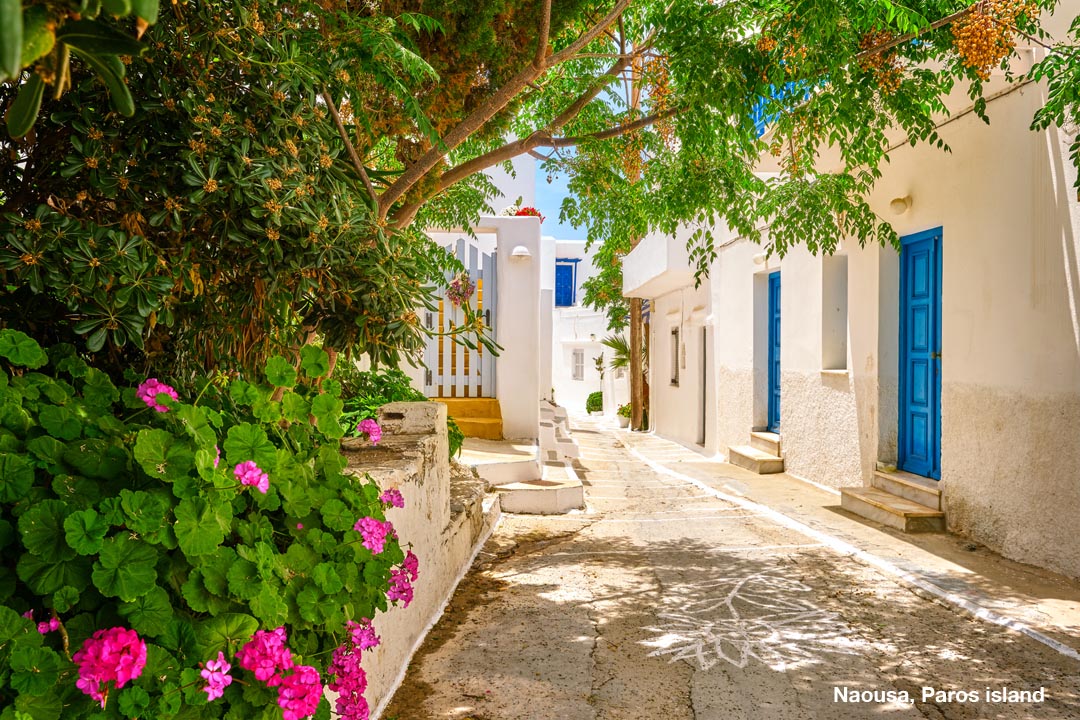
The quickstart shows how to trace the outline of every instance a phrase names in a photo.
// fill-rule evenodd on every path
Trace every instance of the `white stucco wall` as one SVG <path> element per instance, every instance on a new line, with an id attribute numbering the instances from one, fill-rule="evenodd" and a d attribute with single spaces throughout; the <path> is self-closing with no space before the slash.
<path id="1" fill-rule="evenodd" d="M 536 206 L 536 160 L 529 155 L 521 155 L 513 159 L 512 163 L 514 174 L 510 174 L 500 167 L 493 167 L 485 172 L 502 193 L 502 197 L 497 197 L 491 201 L 492 208 L 496 213 L 500 213 L 507 207 L 513 205 L 519 197 L 523 206 Z"/>
<path id="2" fill-rule="evenodd" d="M 717 450 L 716 415 L 716 381 L 712 362 L 703 362 L 703 349 L 713 354 L 716 333 L 712 323 L 712 301 L 707 284 L 699 288 L 687 287 L 651 300 L 650 317 L 650 424 L 660 435 L 711 454 Z M 673 330 L 678 330 L 678 384 L 673 383 L 673 365 L 675 361 Z"/>

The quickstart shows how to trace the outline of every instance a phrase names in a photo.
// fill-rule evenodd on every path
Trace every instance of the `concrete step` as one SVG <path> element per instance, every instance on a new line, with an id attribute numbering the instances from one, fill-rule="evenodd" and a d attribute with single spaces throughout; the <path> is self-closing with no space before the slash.
<path id="1" fill-rule="evenodd" d="M 945 517 L 943 512 L 889 493 L 875 487 L 841 488 L 841 507 L 860 516 L 908 533 L 921 532 L 943 532 L 945 528 Z"/>
<path id="2" fill-rule="evenodd" d="M 876 470 L 870 486 L 928 507 L 935 510 L 942 510 L 940 486 L 938 482 L 932 479 L 901 471 L 890 471 Z"/>
<path id="3" fill-rule="evenodd" d="M 782 457 L 781 450 L 781 436 L 776 433 L 760 431 L 752 431 L 750 444 L 753 448 L 778 457 Z"/>
<path id="4" fill-rule="evenodd" d="M 748 445 L 729 447 L 729 462 L 759 474 L 769 474 L 784 472 L 784 462 L 781 457 L 759 450 Z"/>
<path id="5" fill-rule="evenodd" d="M 490 419 L 501 418 L 501 409 L 498 400 L 493 398 L 432 398 L 436 401 L 447 405 L 448 415 L 456 420 L 471 418 L 485 418 Z"/>
<path id="6" fill-rule="evenodd" d="M 483 418 L 455 418 L 456 421 L 463 434 L 467 437 L 479 438 L 490 440 L 499 440 L 503 438 L 503 425 L 501 419 Z"/>
<path id="7" fill-rule="evenodd" d="M 495 488 L 499 493 L 502 510 L 506 512 L 528 514 L 560 514 L 584 507 L 584 493 L 581 481 L 569 473 L 562 463 L 545 463 L 543 467 L 543 478 L 504 485 Z"/>

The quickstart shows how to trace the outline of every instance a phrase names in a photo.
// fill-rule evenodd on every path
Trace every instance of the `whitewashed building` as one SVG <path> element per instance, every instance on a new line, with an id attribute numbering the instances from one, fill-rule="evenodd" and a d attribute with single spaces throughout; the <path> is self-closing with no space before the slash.
<path id="1" fill-rule="evenodd" d="M 614 414 L 619 406 L 629 401 L 628 376 L 624 370 L 609 369 L 613 351 L 600 342 L 612 333 L 608 328 L 606 314 L 582 306 L 583 282 L 594 275 L 596 271 L 584 241 L 557 239 L 545 236 L 547 265 L 552 291 L 552 326 L 551 391 L 556 402 L 574 414 L 584 414 L 588 395 L 596 391 L 603 391 L 605 416 Z"/>
<path id="2" fill-rule="evenodd" d="M 682 238 L 649 237 L 624 260 L 625 295 L 651 298 L 651 424 L 659 434 L 763 472 L 785 471 L 819 484 L 843 490 L 844 508 L 909 531 L 942 525 L 1015 559 L 1080 577 L 1080 484 L 1074 470 L 1080 463 L 1080 209 L 1067 147 L 1076 130 L 1029 131 L 1032 116 L 1045 100 L 1045 88 L 1037 84 L 1009 84 L 997 76 L 989 92 L 989 126 L 968 109 L 962 93 L 951 99 L 952 115 L 938 130 L 953 152 L 897 143 L 871 204 L 901 235 L 901 250 L 843 238 L 834 256 L 816 257 L 799 247 L 781 258 L 766 258 L 761 247 L 721 232 L 708 281 L 695 290 Z M 1030 64 L 1038 51 L 1024 50 L 1022 60 Z"/>

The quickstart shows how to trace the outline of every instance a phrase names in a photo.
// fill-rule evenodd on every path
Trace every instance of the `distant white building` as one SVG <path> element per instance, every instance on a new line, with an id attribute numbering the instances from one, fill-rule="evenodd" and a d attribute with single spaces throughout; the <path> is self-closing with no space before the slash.
<path id="1" fill-rule="evenodd" d="M 551 310 L 552 324 L 551 388 L 556 402 L 576 414 L 584 414 L 588 395 L 596 390 L 604 393 L 604 414 L 613 414 L 620 405 L 630 401 L 626 371 L 609 369 L 613 352 L 600 342 L 613 332 L 608 330 L 606 314 L 582 306 L 583 292 L 582 283 L 595 274 L 591 254 L 586 251 L 585 242 L 544 237 L 547 261 L 546 270 L 552 292 Z"/>
<path id="2" fill-rule="evenodd" d="M 789 473 L 843 491 L 843 507 L 878 521 L 911 531 L 946 526 L 1015 559 L 1080 577 L 1080 485 L 1073 470 L 1080 464 L 1080 207 L 1067 146 L 1076 132 L 1028 130 L 1034 112 L 1046 99 L 1041 84 L 1012 85 L 998 75 L 988 87 L 990 126 L 969 111 L 964 93 L 951 97 L 952 117 L 939 130 L 953 152 L 905 145 L 901 134 L 870 203 L 901 235 L 901 250 L 844 237 L 832 257 L 815 257 L 800 246 L 782 258 L 765 258 L 762 248 L 721 229 L 708 281 L 694 289 L 683 237 L 649 236 L 624 261 L 624 294 L 651 299 L 651 424 L 657 433 L 765 473 L 785 467 Z M 1039 50 L 1021 51 L 1028 66 Z"/>

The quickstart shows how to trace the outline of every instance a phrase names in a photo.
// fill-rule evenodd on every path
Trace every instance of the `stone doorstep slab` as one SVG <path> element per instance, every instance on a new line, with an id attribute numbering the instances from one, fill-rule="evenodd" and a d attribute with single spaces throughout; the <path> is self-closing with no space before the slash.
<path id="1" fill-rule="evenodd" d="M 747 445 L 729 447 L 729 461 L 733 464 L 759 474 L 770 474 L 784 472 L 784 463 L 783 459 Z"/>
<path id="2" fill-rule="evenodd" d="M 943 532 L 945 528 L 945 518 L 943 512 L 872 487 L 866 488 L 842 488 L 841 493 L 841 507 L 860 516 L 905 532 Z"/>
<path id="3" fill-rule="evenodd" d="M 942 510 L 940 486 L 937 481 L 902 471 L 891 471 L 876 470 L 871 480 L 871 486 L 889 493 L 937 510 Z"/>

